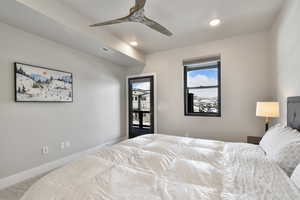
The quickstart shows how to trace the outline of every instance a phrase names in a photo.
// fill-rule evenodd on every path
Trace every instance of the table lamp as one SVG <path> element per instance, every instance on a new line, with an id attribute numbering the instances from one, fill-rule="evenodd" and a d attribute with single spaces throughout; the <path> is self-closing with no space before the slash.
<path id="1" fill-rule="evenodd" d="M 257 102 L 256 111 L 256 116 L 261 117 L 265 117 L 265 131 L 268 131 L 269 128 L 270 118 L 278 118 L 280 116 L 279 109 L 279 102 Z"/>

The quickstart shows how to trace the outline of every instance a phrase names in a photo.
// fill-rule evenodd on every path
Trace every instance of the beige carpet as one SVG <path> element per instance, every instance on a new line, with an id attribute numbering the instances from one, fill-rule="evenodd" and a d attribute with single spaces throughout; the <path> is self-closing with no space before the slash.
<path id="1" fill-rule="evenodd" d="M 30 187 L 32 185 L 38 180 L 42 177 L 46 175 L 48 173 L 41 175 L 24 181 L 10 187 L 3 190 L 0 190 L 0 200 L 20 200 L 20 199 L 23 195 Z"/>

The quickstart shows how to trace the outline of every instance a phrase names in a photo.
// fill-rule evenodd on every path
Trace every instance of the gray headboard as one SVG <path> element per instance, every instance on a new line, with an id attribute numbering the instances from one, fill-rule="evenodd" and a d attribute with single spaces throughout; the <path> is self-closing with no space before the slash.
<path id="1" fill-rule="evenodd" d="M 300 97 L 289 97 L 287 100 L 287 125 L 292 128 L 300 131 Z"/>

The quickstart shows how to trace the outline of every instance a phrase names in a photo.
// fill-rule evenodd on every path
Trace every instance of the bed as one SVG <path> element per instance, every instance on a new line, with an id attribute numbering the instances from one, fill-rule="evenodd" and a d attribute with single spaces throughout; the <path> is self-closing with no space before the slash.
<path id="1" fill-rule="evenodd" d="M 245 200 L 277 200 L 293 200 L 300 199 L 300 191 L 283 170 L 275 163 L 266 157 L 265 152 L 257 145 L 241 143 L 228 143 L 217 141 L 171 136 L 160 134 L 147 135 L 124 141 L 111 147 L 101 149 L 96 153 L 83 158 L 52 172 L 35 183 L 23 196 L 22 200 L 162 200 Z M 288 118 L 290 125 L 295 127 L 299 125 L 298 117 L 300 100 L 289 99 Z"/>

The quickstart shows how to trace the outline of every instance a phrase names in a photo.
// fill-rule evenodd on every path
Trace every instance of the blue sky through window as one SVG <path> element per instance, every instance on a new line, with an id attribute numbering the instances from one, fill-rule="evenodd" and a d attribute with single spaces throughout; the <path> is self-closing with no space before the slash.
<path id="1" fill-rule="evenodd" d="M 133 89 L 139 89 L 146 90 L 150 90 L 150 82 L 140 82 L 136 83 L 133 83 L 132 86 Z"/>
<path id="2" fill-rule="evenodd" d="M 202 69 L 190 71 L 187 74 L 187 83 L 188 87 L 192 87 L 207 86 L 214 86 L 218 84 L 218 70 L 217 68 L 214 68 L 210 69 Z"/>
<path id="3" fill-rule="evenodd" d="M 204 69 L 196 70 L 188 72 L 188 76 L 193 77 L 197 76 L 198 75 L 202 75 L 212 79 L 217 79 L 218 75 L 218 70 L 215 68 L 211 69 Z"/>

